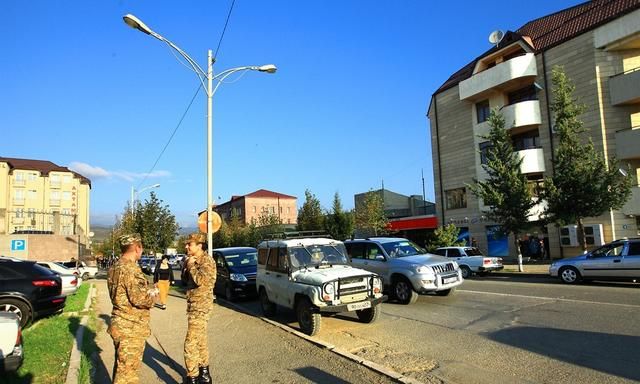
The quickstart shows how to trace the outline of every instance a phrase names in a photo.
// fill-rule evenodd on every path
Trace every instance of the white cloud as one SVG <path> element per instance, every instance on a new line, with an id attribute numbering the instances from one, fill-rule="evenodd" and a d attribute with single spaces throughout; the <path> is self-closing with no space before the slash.
<path id="1" fill-rule="evenodd" d="M 71 162 L 68 167 L 72 170 L 90 179 L 109 178 L 118 178 L 130 182 L 147 177 L 149 178 L 170 177 L 171 175 L 170 171 L 160 170 L 154 171 L 150 173 L 139 173 L 128 171 L 109 171 L 99 167 L 80 162 Z"/>

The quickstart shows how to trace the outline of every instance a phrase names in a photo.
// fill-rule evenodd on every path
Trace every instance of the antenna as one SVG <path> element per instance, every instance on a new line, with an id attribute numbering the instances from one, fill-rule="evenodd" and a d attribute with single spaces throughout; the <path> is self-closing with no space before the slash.
<path id="1" fill-rule="evenodd" d="M 489 42 L 497 46 L 503 38 L 504 37 L 504 33 L 500 30 L 494 30 L 489 36 Z"/>

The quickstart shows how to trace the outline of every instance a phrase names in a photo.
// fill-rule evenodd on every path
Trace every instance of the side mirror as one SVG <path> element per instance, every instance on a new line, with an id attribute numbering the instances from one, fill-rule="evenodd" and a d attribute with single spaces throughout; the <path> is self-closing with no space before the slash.
<path id="1" fill-rule="evenodd" d="M 378 261 L 385 261 L 385 257 L 382 255 L 376 255 L 375 260 Z"/>

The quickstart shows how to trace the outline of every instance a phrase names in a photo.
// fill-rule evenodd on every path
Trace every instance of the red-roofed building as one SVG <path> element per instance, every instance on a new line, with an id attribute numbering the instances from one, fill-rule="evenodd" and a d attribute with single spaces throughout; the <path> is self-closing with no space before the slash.
<path id="1" fill-rule="evenodd" d="M 241 196 L 232 196 L 230 200 L 215 207 L 214 210 L 220 215 L 223 220 L 228 220 L 235 214 L 242 220 L 243 224 L 248 224 L 252 222 L 259 223 L 259 219 L 261 215 L 277 215 L 283 224 L 297 224 L 297 198 L 293 196 L 288 195 L 263 189 Z"/>
<path id="2" fill-rule="evenodd" d="M 477 240 L 481 249 L 493 256 L 512 256 L 516 254 L 512 240 L 498 239 L 494 236 L 497 223 L 491 222 L 484 213 L 488 209 L 465 187 L 475 179 L 485 180 L 487 175 L 482 166 L 486 159 L 482 152 L 489 148 L 488 142 L 481 137 L 489 132 L 487 119 L 492 109 L 499 109 L 504 117 L 515 148 L 523 160 L 521 171 L 528 179 L 534 193 L 542 185 L 544 177 L 553 174 L 552 158 L 559 139 L 553 130 L 553 120 L 550 105 L 552 94 L 551 72 L 559 64 L 575 85 L 574 95 L 588 110 L 580 117 L 595 146 L 606 157 L 616 156 L 622 169 L 629 164 L 638 181 L 640 165 L 640 0 L 594 0 L 530 21 L 519 28 L 496 36 L 492 47 L 452 74 L 433 94 L 428 109 L 430 123 L 436 199 L 436 216 L 442 225 L 452 223 Z M 623 209 L 585 220 L 592 232 L 590 247 L 622 237 L 638 237 L 640 224 L 640 187 L 634 187 L 632 197 Z M 548 255 L 554 258 L 565 257 L 581 253 L 569 228 L 559 228 L 539 221 L 539 214 L 544 210 L 544 202 L 540 201 L 530 218 L 532 227 L 528 237 L 545 240 Z"/>

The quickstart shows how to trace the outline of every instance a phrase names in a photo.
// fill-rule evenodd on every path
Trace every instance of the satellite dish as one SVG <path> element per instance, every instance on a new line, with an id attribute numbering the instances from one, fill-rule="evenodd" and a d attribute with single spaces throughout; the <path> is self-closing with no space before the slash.
<path id="1" fill-rule="evenodd" d="M 495 45 L 499 44 L 503 37 L 504 37 L 504 33 L 500 30 L 494 30 L 489 36 L 489 41 L 490 43 Z"/>

